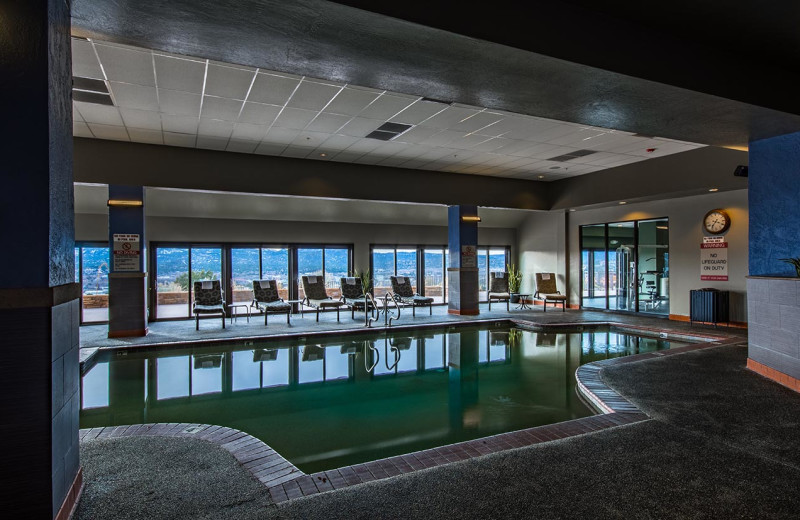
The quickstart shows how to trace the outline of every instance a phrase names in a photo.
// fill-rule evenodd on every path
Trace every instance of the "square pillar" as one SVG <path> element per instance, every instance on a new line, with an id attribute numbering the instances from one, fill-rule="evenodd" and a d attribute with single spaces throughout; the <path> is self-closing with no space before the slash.
<path id="1" fill-rule="evenodd" d="M 460 315 L 479 315 L 479 292 L 477 258 L 477 240 L 478 236 L 477 215 L 477 206 L 471 205 L 460 205 L 448 207 L 448 243 L 450 263 L 448 267 L 448 313 Z"/>

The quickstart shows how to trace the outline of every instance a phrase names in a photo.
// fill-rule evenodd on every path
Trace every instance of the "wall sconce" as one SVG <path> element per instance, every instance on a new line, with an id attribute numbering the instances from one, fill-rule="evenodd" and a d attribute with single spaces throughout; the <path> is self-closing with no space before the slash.
<path id="1" fill-rule="evenodd" d="M 465 215 L 460 218 L 464 222 L 480 222 L 482 218 L 476 215 L 474 216 L 469 215 Z"/>
<path id="2" fill-rule="evenodd" d="M 109 199 L 107 202 L 107 206 L 112 207 L 139 207 L 143 206 L 143 201 L 139 200 L 129 200 Z"/>

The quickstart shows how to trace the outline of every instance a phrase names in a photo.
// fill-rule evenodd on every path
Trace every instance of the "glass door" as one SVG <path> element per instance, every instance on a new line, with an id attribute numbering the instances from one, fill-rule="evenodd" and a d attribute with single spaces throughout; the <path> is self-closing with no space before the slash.
<path id="1" fill-rule="evenodd" d="M 189 316 L 189 247 L 157 247 L 155 253 L 156 263 L 155 267 L 156 273 L 156 317 L 160 319 L 169 318 L 185 318 Z"/>
<path id="2" fill-rule="evenodd" d="M 323 249 L 319 248 L 298 248 L 297 251 L 298 274 L 297 272 L 298 299 L 303 299 L 305 295 L 302 284 L 302 276 L 323 276 Z"/>
<path id="3" fill-rule="evenodd" d="M 231 271 L 232 303 L 249 303 L 253 301 L 253 290 L 252 281 L 260 279 L 260 252 L 259 248 L 231 248 Z"/>
<path id="4" fill-rule="evenodd" d="M 289 292 L 290 281 L 289 268 L 289 249 L 286 247 L 265 247 L 261 249 L 261 279 L 275 279 L 280 298 L 286 300 L 290 299 Z"/>
<path id="5" fill-rule="evenodd" d="M 76 249 L 78 260 L 77 265 L 80 271 L 79 276 L 82 290 L 81 297 L 81 323 L 92 323 L 107 322 L 109 318 L 108 309 L 109 285 L 109 264 L 109 248 L 105 246 L 99 247 L 84 246 Z"/>
<path id="6" fill-rule="evenodd" d="M 222 278 L 222 251 L 221 247 L 191 247 L 191 282 L 188 290 L 193 291 L 193 282 L 200 281 L 220 280 L 221 290 L 225 291 L 225 284 Z"/>
<path id="7" fill-rule="evenodd" d="M 669 227 L 667 218 L 638 221 L 638 254 L 639 276 L 641 283 L 639 287 L 639 311 L 665 315 L 669 314 Z"/>
<path id="8" fill-rule="evenodd" d="M 444 264 L 445 257 L 443 249 L 424 249 L 424 286 L 425 296 L 433 298 L 434 303 L 444 303 L 444 298 L 445 274 L 446 272 Z"/>
<path id="9" fill-rule="evenodd" d="M 636 310 L 639 282 L 637 272 L 637 264 L 635 230 L 635 222 L 619 222 L 608 224 L 608 264 L 609 282 L 608 287 L 609 301 L 608 308 L 614 310 Z"/>

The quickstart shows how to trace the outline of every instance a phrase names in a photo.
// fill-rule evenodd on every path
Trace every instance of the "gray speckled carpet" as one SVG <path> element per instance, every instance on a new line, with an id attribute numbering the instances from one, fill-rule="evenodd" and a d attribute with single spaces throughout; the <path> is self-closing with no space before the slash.
<path id="1" fill-rule="evenodd" d="M 219 449 L 207 444 L 200 450 L 169 448 L 175 450 L 165 457 L 155 439 L 125 439 L 84 443 L 81 454 L 87 483 L 77 518 L 348 518 L 636 518 L 797 518 L 800 510 L 800 395 L 745 370 L 746 346 L 714 348 L 607 368 L 603 378 L 652 416 L 653 420 L 563 440 L 491 455 L 288 502 L 279 506 L 267 505 L 268 500 L 237 467 L 216 468 Z M 107 470 L 116 470 L 115 477 L 124 481 L 109 487 Z M 192 478 L 200 464 L 205 476 Z"/>

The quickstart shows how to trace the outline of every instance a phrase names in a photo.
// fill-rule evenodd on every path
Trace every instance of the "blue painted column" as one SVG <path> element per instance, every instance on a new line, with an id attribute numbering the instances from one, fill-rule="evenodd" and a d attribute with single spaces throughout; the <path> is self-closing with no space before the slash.
<path id="1" fill-rule="evenodd" d="M 748 367 L 791 387 L 800 382 L 800 281 L 794 268 L 780 259 L 800 257 L 800 170 L 800 132 L 751 142 L 749 149 L 749 274 L 747 284 L 748 316 Z M 774 370 L 790 379 L 775 377 Z"/>
<path id="2" fill-rule="evenodd" d="M 0 359 L 0 371 L 5 379 L 0 439 L 6 476 L 3 480 L 2 511 L 15 518 L 55 518 L 60 512 L 68 514 L 82 485 L 78 444 L 79 388 L 79 334 L 80 286 L 75 284 L 70 27 L 70 4 L 62 0 L 5 0 L 0 7 L 0 131 L 0 181 L 0 216 L 4 252 L 0 280 L 0 333 L 6 352 Z"/>
<path id="3" fill-rule="evenodd" d="M 448 245 L 450 261 L 448 268 L 448 313 L 460 315 L 478 315 L 479 288 L 478 281 L 477 253 L 478 223 L 469 217 L 477 217 L 477 206 L 471 205 L 448 206 Z"/>
<path id="4" fill-rule="evenodd" d="M 109 185 L 109 249 L 110 253 L 109 266 L 109 337 L 122 337 L 143 336 L 147 334 L 147 281 L 145 267 L 145 235 L 144 188 L 140 186 Z"/>

